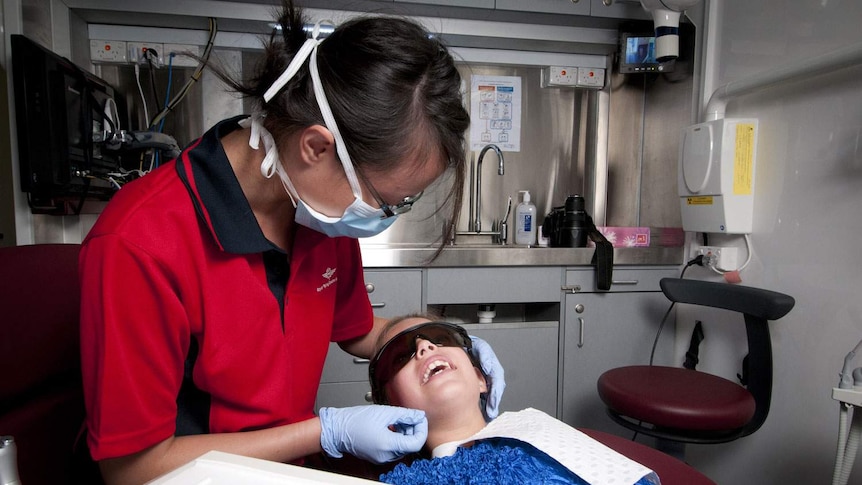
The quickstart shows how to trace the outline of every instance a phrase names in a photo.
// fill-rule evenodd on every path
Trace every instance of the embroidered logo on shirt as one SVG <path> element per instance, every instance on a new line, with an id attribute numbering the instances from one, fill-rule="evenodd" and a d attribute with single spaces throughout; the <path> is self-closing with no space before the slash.
<path id="1" fill-rule="evenodd" d="M 320 292 L 337 282 L 338 278 L 334 276 L 337 268 L 327 268 L 322 275 L 327 281 L 323 283 L 324 284 L 317 288 L 317 291 Z"/>

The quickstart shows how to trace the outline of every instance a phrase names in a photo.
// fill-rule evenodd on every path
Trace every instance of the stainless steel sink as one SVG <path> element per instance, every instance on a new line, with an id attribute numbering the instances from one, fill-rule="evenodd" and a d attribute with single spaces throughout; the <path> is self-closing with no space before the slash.
<path id="1" fill-rule="evenodd" d="M 441 267 L 500 266 L 571 266 L 590 265 L 595 248 L 554 248 L 491 244 L 477 241 L 459 242 L 456 238 L 456 245 L 446 245 L 436 259 L 432 259 L 438 248 L 425 243 L 407 243 L 363 244 L 360 239 L 364 267 L 422 267 L 426 266 Z M 683 264 L 684 247 L 649 247 L 647 248 L 614 248 L 614 264 Z"/>

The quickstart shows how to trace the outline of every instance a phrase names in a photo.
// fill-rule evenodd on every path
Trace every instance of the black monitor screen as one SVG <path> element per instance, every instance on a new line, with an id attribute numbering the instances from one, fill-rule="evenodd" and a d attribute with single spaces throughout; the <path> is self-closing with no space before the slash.
<path id="1" fill-rule="evenodd" d="M 655 52 L 655 38 L 652 34 L 644 33 L 625 33 L 621 35 L 619 63 L 619 71 L 622 73 L 638 73 L 659 72 L 668 71 L 672 64 L 663 64 L 656 61 Z"/>
<path id="2" fill-rule="evenodd" d="M 26 37 L 12 34 L 11 39 L 18 151 L 22 191 L 27 192 L 32 212 L 51 213 L 65 213 L 68 199 L 79 205 L 83 198 L 108 199 L 116 190 L 102 175 L 117 171 L 121 163 L 119 155 L 102 151 L 94 141 L 94 134 L 104 130 L 106 103 L 120 104 L 119 108 L 123 113 L 122 100 L 108 83 Z"/>

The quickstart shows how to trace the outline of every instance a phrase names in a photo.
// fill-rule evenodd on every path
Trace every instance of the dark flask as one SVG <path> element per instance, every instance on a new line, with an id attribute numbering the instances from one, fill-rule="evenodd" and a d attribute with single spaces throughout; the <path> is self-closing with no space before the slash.
<path id="1" fill-rule="evenodd" d="M 562 227 L 560 233 L 560 242 L 562 247 L 586 247 L 588 235 L 587 220 L 587 216 L 585 210 L 585 201 L 583 197 L 579 195 L 572 195 L 567 197 L 565 204 L 565 208 Z"/>

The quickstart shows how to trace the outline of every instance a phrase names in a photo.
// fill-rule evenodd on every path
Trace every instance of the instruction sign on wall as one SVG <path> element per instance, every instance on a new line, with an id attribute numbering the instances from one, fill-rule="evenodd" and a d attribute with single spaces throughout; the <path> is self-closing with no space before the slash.
<path id="1" fill-rule="evenodd" d="M 479 150 L 489 144 L 495 144 L 503 151 L 520 152 L 521 118 L 521 101 L 522 95 L 521 78 L 516 76 L 471 76 L 471 101 L 470 114 L 471 118 L 470 135 L 470 150 Z"/>

